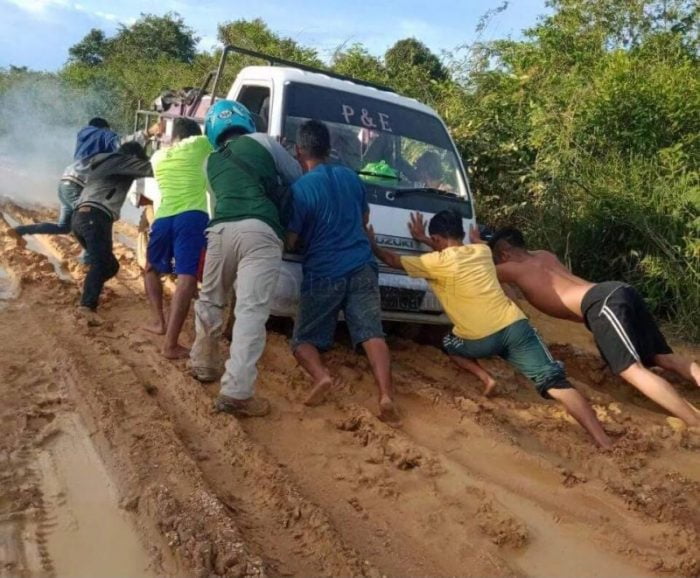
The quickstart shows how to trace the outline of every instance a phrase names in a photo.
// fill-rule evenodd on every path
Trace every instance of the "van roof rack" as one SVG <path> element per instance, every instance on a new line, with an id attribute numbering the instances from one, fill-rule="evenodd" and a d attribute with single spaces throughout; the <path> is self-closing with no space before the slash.
<path id="1" fill-rule="evenodd" d="M 325 69 L 316 67 L 287 60 L 270 55 L 233 45 L 226 45 L 223 50 L 217 70 L 211 94 L 213 99 L 216 99 L 216 94 L 226 61 L 228 54 L 233 52 L 247 56 L 258 58 L 267 62 L 272 66 L 276 65 L 296 68 L 304 71 L 323 74 L 336 79 L 348 81 L 361 85 L 377 89 L 394 93 L 393 89 L 382 85 L 362 80 L 345 75 L 335 73 Z"/>

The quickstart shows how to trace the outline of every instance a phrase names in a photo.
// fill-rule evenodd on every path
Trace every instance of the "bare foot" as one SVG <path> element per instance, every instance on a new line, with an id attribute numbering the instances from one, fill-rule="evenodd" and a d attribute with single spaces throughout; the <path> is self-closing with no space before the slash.
<path id="1" fill-rule="evenodd" d="M 696 383 L 697 386 L 700 387 L 700 366 L 698 363 L 694 362 L 691 365 L 690 371 L 693 378 Z"/>
<path id="2" fill-rule="evenodd" d="M 174 360 L 177 359 L 183 359 L 189 357 L 190 349 L 181 345 L 177 344 L 174 348 L 169 348 L 163 347 L 162 353 L 165 358 Z"/>
<path id="3" fill-rule="evenodd" d="M 482 394 L 486 397 L 491 397 L 496 394 L 495 390 L 497 383 L 493 378 L 489 376 L 488 381 L 485 382 L 485 386 Z"/>
<path id="4" fill-rule="evenodd" d="M 334 383 L 334 380 L 329 376 L 316 383 L 308 396 L 304 402 L 305 405 L 312 407 L 320 405 L 324 401 L 327 394 L 330 390 Z"/>
<path id="5" fill-rule="evenodd" d="M 141 328 L 146 331 L 158 335 L 164 335 L 166 332 L 166 327 L 164 322 L 159 321 L 151 323 L 142 325 Z"/>
<path id="6" fill-rule="evenodd" d="M 379 419 L 392 425 L 399 425 L 401 420 L 398 410 L 393 400 L 389 397 L 385 397 L 380 400 L 379 405 L 380 410 Z"/>

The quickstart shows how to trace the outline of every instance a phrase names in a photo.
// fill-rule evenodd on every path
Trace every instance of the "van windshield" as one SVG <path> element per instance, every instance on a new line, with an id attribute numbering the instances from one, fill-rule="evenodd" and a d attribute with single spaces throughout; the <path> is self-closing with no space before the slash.
<path id="1" fill-rule="evenodd" d="M 283 141 L 292 153 L 298 128 L 305 121 L 312 118 L 323 121 L 331 132 L 331 158 L 352 168 L 368 183 L 391 188 L 424 188 L 447 192 L 463 197 L 467 195 L 467 186 L 451 141 L 444 126 L 436 117 L 410 108 L 347 92 L 301 83 L 289 83 L 286 89 Z"/>

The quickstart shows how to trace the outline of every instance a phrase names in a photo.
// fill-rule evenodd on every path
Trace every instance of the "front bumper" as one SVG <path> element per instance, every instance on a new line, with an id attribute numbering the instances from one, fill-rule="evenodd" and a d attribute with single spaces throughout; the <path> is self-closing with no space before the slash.
<path id="1" fill-rule="evenodd" d="M 412 278 L 384 267 L 380 267 L 379 279 L 380 291 L 382 295 L 382 320 L 410 323 L 449 325 L 449 321 L 442 311 L 439 302 L 428 286 L 425 280 Z M 295 318 L 298 306 L 302 279 L 302 264 L 293 258 L 283 260 L 277 286 L 271 303 L 271 316 Z"/>

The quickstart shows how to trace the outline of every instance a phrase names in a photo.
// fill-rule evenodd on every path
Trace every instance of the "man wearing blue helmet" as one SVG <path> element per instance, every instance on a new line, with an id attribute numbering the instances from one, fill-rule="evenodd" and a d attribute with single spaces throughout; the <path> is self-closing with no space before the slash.
<path id="1" fill-rule="evenodd" d="M 277 282 L 282 256 L 284 230 L 274 196 L 281 183 L 290 184 L 302 175 L 300 166 L 274 138 L 262 133 L 256 133 L 251 113 L 240 103 L 223 99 L 210 107 L 205 120 L 205 133 L 215 150 L 208 158 L 205 169 L 210 193 L 212 218 L 207 231 L 207 250 L 201 291 L 195 306 L 196 337 L 190 356 L 193 375 L 201 381 L 214 381 L 219 375 L 220 360 L 218 353 L 219 342 L 224 326 L 224 311 L 236 281 L 235 322 L 233 326 L 230 352 L 221 381 L 221 390 L 216 402 L 216 409 L 244 417 L 260 417 L 269 413 L 269 403 L 265 398 L 254 397 L 254 387 L 257 374 L 256 364 L 264 349 L 266 338 L 265 324 L 269 315 L 270 303 Z"/>

